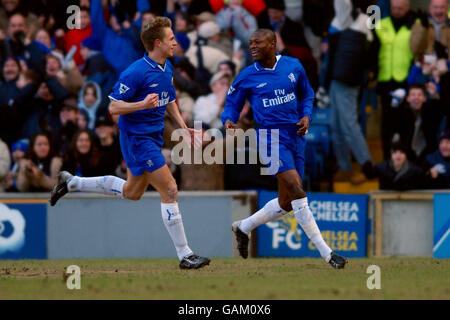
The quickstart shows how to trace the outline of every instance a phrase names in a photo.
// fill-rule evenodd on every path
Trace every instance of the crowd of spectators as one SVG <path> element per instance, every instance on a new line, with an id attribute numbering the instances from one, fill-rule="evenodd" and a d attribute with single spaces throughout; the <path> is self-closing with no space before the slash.
<path id="1" fill-rule="evenodd" d="M 408 0 L 68 0 L 0 0 L 0 191 L 50 191 L 60 170 L 65 170 L 80 176 L 115 175 L 126 178 L 126 167 L 121 155 L 118 139 L 117 119 L 112 119 L 108 111 L 108 96 L 122 71 L 146 53 L 140 39 L 140 28 L 156 15 L 170 17 L 178 45 L 171 60 L 174 67 L 174 83 L 181 115 L 189 127 L 202 120 L 203 130 L 211 129 L 224 130 L 220 118 L 228 88 L 239 71 L 252 63 L 248 48 L 250 35 L 258 28 L 267 28 L 276 32 L 278 53 L 298 58 L 302 62 L 312 87 L 317 93 L 316 106 L 331 109 L 331 142 L 337 169 L 335 180 L 346 179 L 355 183 L 378 177 L 381 189 L 450 188 L 450 24 L 447 0 L 429 0 L 428 11 L 412 10 Z M 175 128 L 168 117 L 165 130 L 163 153 L 181 189 L 208 189 L 269 187 L 277 188 L 272 177 L 258 177 L 258 166 L 239 167 L 240 173 L 232 166 L 176 165 L 171 162 L 170 151 L 174 144 L 169 138 Z M 382 116 L 380 125 L 384 163 L 374 164 L 358 120 L 358 107 L 362 90 L 375 88 L 379 98 Z M 246 104 L 240 118 L 241 127 L 248 128 L 254 126 L 251 109 Z M 369 6 L 376 4 L 381 10 L 381 19 L 371 26 Z M 71 27 L 71 4 L 80 8 L 76 28 Z M 361 167 L 358 177 L 352 172 L 352 155 Z M 214 141 L 218 148 L 224 147 L 222 142 Z"/>

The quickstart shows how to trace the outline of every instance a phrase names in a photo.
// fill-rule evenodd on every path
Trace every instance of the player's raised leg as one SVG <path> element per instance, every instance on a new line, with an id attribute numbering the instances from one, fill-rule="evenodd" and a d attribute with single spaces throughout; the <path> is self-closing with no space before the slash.
<path id="1" fill-rule="evenodd" d="M 265 204 L 265 206 L 255 213 L 247 218 L 242 220 L 235 221 L 232 225 L 232 230 L 235 234 L 239 252 L 241 256 L 245 259 L 248 257 L 248 246 L 250 233 L 256 228 L 261 225 L 266 223 L 277 219 L 287 213 L 287 212 L 280 207 L 278 198 L 275 198 Z"/>
<path id="2" fill-rule="evenodd" d="M 49 201 L 51 206 L 54 206 L 59 199 L 69 192 L 73 192 L 77 191 L 107 195 L 110 195 L 131 200 L 139 200 L 145 191 L 148 185 L 147 179 L 144 175 L 138 176 L 133 176 L 128 168 L 127 181 L 117 177 L 108 175 L 109 176 L 87 177 L 89 178 L 75 176 L 66 171 L 61 172 L 58 177 L 58 183 L 51 192 L 51 196 Z"/>
<path id="3" fill-rule="evenodd" d="M 148 182 L 158 191 L 161 196 L 161 211 L 164 224 L 172 240 L 177 252 L 177 255 L 180 261 L 179 268 L 186 269 L 197 269 L 209 264 L 211 259 L 195 255 L 188 245 L 182 220 L 177 201 L 178 191 L 176 182 L 166 164 L 164 166 L 152 172 L 145 172 Z"/>
<path id="4" fill-rule="evenodd" d="M 74 176 L 66 171 L 62 171 L 58 176 L 58 182 L 51 192 L 50 200 L 49 201 L 51 206 L 54 206 L 59 199 L 69 192 L 80 191 L 115 196 L 123 198 L 123 188 L 126 181 L 117 177 L 111 176 L 104 176 L 85 178 Z"/>
<path id="5" fill-rule="evenodd" d="M 312 213 L 308 205 L 308 201 L 305 192 L 303 191 L 301 179 L 296 170 L 292 169 L 277 174 L 277 178 L 279 182 L 279 196 L 280 206 L 287 211 L 293 210 L 296 219 L 308 237 L 314 244 L 319 251 L 322 258 L 333 267 L 338 269 L 343 268 L 348 261 L 331 250 L 324 240 L 322 236 Z"/>

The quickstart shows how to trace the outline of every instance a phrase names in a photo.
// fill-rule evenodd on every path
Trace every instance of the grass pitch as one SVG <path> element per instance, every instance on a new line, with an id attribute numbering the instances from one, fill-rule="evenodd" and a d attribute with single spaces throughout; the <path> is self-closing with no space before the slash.
<path id="1" fill-rule="evenodd" d="M 439 299 L 450 299 L 450 259 L 414 258 L 378 258 L 351 259 L 344 270 L 334 270 L 320 259 L 294 258 L 261 258 L 244 260 L 239 258 L 217 258 L 212 260 L 211 265 L 199 270 L 180 270 L 176 259 L 114 259 L 44 260 L 0 261 L 0 299 L 179 299 L 195 299 L 205 300 L 222 299 L 229 300 L 252 299 L 256 300 L 275 299 Z M 65 270 L 70 265 L 78 265 L 81 270 L 81 290 L 67 290 Z M 366 272 L 368 265 L 379 265 L 381 272 L 381 290 L 369 290 L 366 285 L 369 276 Z"/>

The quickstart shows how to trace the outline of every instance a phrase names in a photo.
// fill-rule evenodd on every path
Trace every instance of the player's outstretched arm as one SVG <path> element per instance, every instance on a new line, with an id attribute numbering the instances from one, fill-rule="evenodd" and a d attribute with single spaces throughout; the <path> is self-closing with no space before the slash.
<path id="1" fill-rule="evenodd" d="M 194 145 L 195 148 L 200 148 L 202 145 L 202 135 L 201 130 L 197 130 L 190 128 L 188 128 L 183 119 L 179 111 L 179 109 L 175 101 L 173 101 L 167 105 L 166 111 L 171 118 L 177 124 L 179 128 L 185 129 L 183 135 L 183 139 L 190 145 Z"/>
<path id="2" fill-rule="evenodd" d="M 175 101 L 173 101 L 167 105 L 166 111 L 173 121 L 177 124 L 179 128 L 183 128 L 183 129 L 187 128 L 187 126 L 184 121 L 179 111 L 179 109 Z"/>
<path id="3" fill-rule="evenodd" d="M 112 100 L 109 106 L 109 110 L 112 116 L 122 115 L 130 113 L 137 111 L 149 109 L 154 108 L 158 106 L 159 99 L 158 94 L 149 94 L 144 100 L 137 102 L 133 102 L 131 103 L 120 100 Z"/>

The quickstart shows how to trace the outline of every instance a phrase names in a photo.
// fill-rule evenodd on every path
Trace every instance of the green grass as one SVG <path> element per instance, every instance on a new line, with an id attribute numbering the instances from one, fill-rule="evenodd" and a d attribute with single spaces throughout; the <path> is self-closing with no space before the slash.
<path id="1" fill-rule="evenodd" d="M 228 259 L 212 259 L 211 265 L 199 270 L 180 270 L 176 259 L 160 259 L 44 260 L 0 261 L 0 299 L 199 299 L 203 300 L 220 299 L 297 299 L 450 299 L 450 259 L 439 260 L 430 258 L 379 258 L 351 259 L 345 270 L 335 270 L 319 259 L 294 258 L 288 259 L 273 258 L 243 259 L 238 258 Z M 65 269 L 73 263 L 81 268 L 81 290 L 68 290 L 64 278 Z M 381 290 L 369 290 L 366 286 L 367 278 L 371 275 L 366 273 L 367 266 L 377 264 L 381 269 Z"/>

